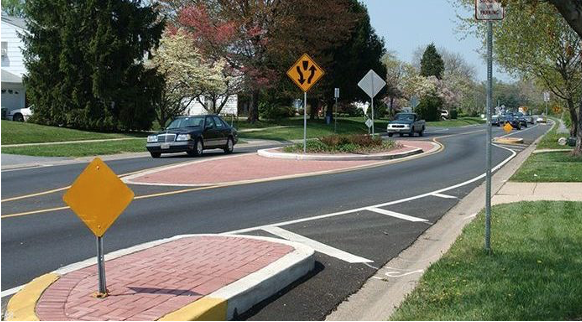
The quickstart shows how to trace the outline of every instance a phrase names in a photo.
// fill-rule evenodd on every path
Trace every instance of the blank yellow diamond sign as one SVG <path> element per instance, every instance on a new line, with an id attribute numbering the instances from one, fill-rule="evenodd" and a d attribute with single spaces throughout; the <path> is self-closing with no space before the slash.
<path id="1" fill-rule="evenodd" d="M 506 123 L 503 128 L 507 133 L 509 133 L 513 130 L 513 126 L 509 123 Z"/>
<path id="2" fill-rule="evenodd" d="M 63 197 L 64 202 L 68 205 L 97 237 L 102 237 L 106 231 L 131 202 L 134 196 L 133 191 L 123 183 L 113 171 L 99 158 L 95 158 L 79 176 Z"/>

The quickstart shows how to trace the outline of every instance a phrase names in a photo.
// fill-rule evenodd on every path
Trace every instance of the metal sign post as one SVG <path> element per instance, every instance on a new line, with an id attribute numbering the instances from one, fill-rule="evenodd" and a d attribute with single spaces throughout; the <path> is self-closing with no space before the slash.
<path id="1" fill-rule="evenodd" d="M 303 54 L 287 72 L 287 74 L 304 93 L 304 132 L 303 149 L 306 154 L 306 142 L 307 112 L 307 92 L 325 73 L 322 68 L 318 66 L 312 58 L 308 54 Z"/>
<path id="2" fill-rule="evenodd" d="M 485 227 L 485 244 L 484 248 L 487 253 L 491 253 L 491 244 L 490 240 L 491 234 L 491 205 L 492 189 L 491 185 L 492 177 L 492 113 L 492 68 L 493 24 L 492 20 L 502 20 L 504 17 L 504 9 L 500 1 L 492 0 L 475 0 L 475 18 L 478 20 L 487 20 L 487 85 L 486 108 L 487 124 L 486 147 L 486 199 L 485 206 L 486 210 Z"/>
<path id="3" fill-rule="evenodd" d="M 98 254 L 97 258 L 98 264 L 99 288 L 99 296 L 103 296 L 107 294 L 106 282 L 105 271 L 104 261 L 103 242 L 103 237 L 97 236 L 97 248 Z"/>
<path id="4" fill-rule="evenodd" d="M 545 104 L 545 110 L 546 108 L 545 116 L 547 119 L 548 115 L 548 103 L 550 100 L 550 92 L 547 92 L 547 91 L 543 93 L 544 100 Z"/>
<path id="5" fill-rule="evenodd" d="M 304 92 L 304 136 L 303 145 L 303 149 L 304 155 L 306 152 L 306 139 L 307 117 L 307 92 Z"/>
<path id="6" fill-rule="evenodd" d="M 335 88 L 334 92 L 335 102 L 334 122 L 334 133 L 337 133 L 337 112 L 339 93 L 340 93 L 339 88 Z"/>
<path id="7" fill-rule="evenodd" d="M 98 280 L 99 289 L 96 297 L 103 298 L 108 295 L 106 284 L 103 245 L 103 236 L 108 229 L 131 202 L 134 197 L 133 191 L 123 183 L 115 173 L 99 158 L 95 158 L 78 177 L 72 185 L 63 196 L 63 200 L 79 218 L 83 221 L 96 237 L 97 247 Z"/>
<path id="8" fill-rule="evenodd" d="M 371 127 L 373 136 L 375 134 L 374 125 L 374 98 L 387 83 L 371 69 L 360 81 L 357 85 L 371 98 L 371 109 L 372 107 L 371 114 L 372 125 Z"/>

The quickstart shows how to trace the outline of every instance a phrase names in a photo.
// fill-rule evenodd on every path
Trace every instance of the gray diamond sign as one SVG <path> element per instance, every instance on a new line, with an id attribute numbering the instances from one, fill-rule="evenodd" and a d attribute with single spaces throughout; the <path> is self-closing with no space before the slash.
<path id="1" fill-rule="evenodd" d="M 377 74 L 371 69 L 360 81 L 358 85 L 370 98 L 374 98 L 382 89 L 387 83 Z"/>

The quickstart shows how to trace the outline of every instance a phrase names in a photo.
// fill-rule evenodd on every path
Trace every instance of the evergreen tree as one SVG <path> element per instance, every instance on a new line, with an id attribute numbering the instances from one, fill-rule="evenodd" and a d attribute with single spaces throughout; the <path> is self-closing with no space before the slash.
<path id="1" fill-rule="evenodd" d="M 34 107 L 33 120 L 42 124 L 67 126 L 77 128 L 97 130 L 148 130 L 155 116 L 154 103 L 159 96 L 163 81 L 155 70 L 147 70 L 142 64 L 149 50 L 157 45 L 163 29 L 163 22 L 151 6 L 143 5 L 141 0 L 69 0 L 65 1 L 43 0 L 27 0 L 24 5 L 29 33 L 23 36 L 26 45 L 24 56 L 28 74 L 24 79 L 29 100 Z"/>
<path id="2" fill-rule="evenodd" d="M 440 55 L 437 51 L 435 46 L 431 43 L 426 49 L 421 60 L 421 76 L 427 77 L 430 76 L 434 76 L 441 80 L 444 73 L 444 61 Z"/>

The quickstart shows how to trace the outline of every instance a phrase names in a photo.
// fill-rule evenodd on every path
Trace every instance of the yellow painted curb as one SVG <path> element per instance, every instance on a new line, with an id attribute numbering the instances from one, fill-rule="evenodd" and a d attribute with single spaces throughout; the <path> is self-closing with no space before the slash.
<path id="1" fill-rule="evenodd" d="M 210 298 L 204 297 L 178 310 L 161 317 L 158 321 L 225 321 L 227 317 L 227 301 L 219 298 Z"/>
<path id="2" fill-rule="evenodd" d="M 49 273 L 36 278 L 30 282 L 21 290 L 12 297 L 8 303 L 5 315 L 5 320 L 10 321 L 39 321 L 39 319 L 35 313 L 35 307 L 37 302 L 40 298 L 44 291 L 60 277 L 57 273 Z"/>
<path id="3" fill-rule="evenodd" d="M 523 138 L 496 138 L 493 140 L 495 143 L 508 144 L 521 144 L 525 141 L 524 140 Z"/>

